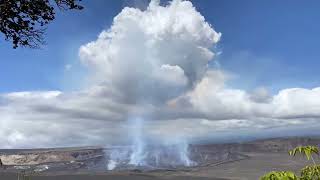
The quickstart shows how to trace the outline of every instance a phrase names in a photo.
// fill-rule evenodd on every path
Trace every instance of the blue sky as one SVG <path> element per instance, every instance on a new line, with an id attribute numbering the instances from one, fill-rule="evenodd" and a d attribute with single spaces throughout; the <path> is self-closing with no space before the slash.
<path id="1" fill-rule="evenodd" d="M 217 59 L 222 69 L 232 74 L 233 79 L 229 82 L 229 86 L 249 90 L 259 87 L 265 87 L 274 93 L 283 88 L 297 87 L 310 88 L 320 85 L 318 66 L 320 65 L 319 58 L 319 46 L 320 38 L 318 34 L 320 30 L 320 24 L 316 22 L 320 17 L 320 2 L 316 1 L 288 0 L 278 1 L 274 0 L 268 1 L 244 0 L 240 1 L 226 0 L 199 0 L 192 2 L 196 8 L 217 31 L 222 33 L 222 38 L 218 45 L 218 49 L 222 52 Z M 39 90 L 71 90 L 78 87 L 85 70 L 79 63 L 78 50 L 80 46 L 94 40 L 101 31 L 109 27 L 113 17 L 125 6 L 135 6 L 144 7 L 146 3 L 142 0 L 130 1 L 100 1 L 84 1 L 85 9 L 81 12 L 59 12 L 56 20 L 49 25 L 46 35 L 47 45 L 39 50 L 21 48 L 14 50 L 9 42 L 1 40 L 0 50 L 1 54 L 0 69 L 0 92 L 5 92 Z M 69 71 L 65 67 L 69 64 L 73 66 Z"/>

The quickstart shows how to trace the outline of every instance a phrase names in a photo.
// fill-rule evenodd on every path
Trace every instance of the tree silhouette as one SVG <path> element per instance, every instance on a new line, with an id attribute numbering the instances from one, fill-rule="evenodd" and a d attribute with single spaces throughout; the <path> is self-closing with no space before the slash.
<path id="1" fill-rule="evenodd" d="M 43 36 L 46 29 L 46 25 L 55 19 L 55 9 L 64 10 L 80 10 L 84 8 L 78 4 L 79 0 L 0 0 L 0 32 L 4 34 L 5 40 L 12 42 L 13 48 L 17 48 L 18 46 L 34 48 L 37 48 L 45 42 Z"/>

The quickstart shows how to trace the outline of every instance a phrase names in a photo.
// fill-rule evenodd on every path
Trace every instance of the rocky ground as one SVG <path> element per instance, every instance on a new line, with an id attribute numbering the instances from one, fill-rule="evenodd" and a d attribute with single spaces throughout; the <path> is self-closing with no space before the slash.
<path id="1" fill-rule="evenodd" d="M 287 152 L 290 149 L 299 145 L 316 145 L 320 144 L 320 139 L 316 138 L 294 137 L 296 138 L 278 138 L 261 140 L 242 143 L 196 145 L 190 146 L 191 155 L 191 159 L 197 161 L 197 166 L 187 168 L 183 167 L 175 168 L 146 170 L 140 169 L 120 169 L 113 171 L 106 171 L 105 163 L 108 161 L 108 155 L 106 150 L 100 147 L 71 148 L 59 149 L 18 150 L 0 150 L 0 157 L 8 169 L 0 171 L 0 180 L 9 180 L 17 179 L 16 172 L 26 170 L 27 173 L 31 168 L 34 173 L 32 180 L 42 179 L 45 180 L 57 179 L 72 180 L 82 180 L 117 179 L 121 180 L 132 179 L 146 180 L 151 179 L 197 179 L 201 180 L 210 179 L 236 179 L 240 180 L 253 179 L 257 179 L 266 172 L 274 170 L 290 170 L 297 171 L 308 163 L 303 157 L 290 157 Z"/>

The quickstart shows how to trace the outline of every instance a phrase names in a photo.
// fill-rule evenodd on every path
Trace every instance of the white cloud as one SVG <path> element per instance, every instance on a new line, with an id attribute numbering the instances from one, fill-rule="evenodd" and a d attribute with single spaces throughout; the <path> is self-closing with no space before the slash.
<path id="1" fill-rule="evenodd" d="M 157 5 L 158 1 L 152 1 L 149 7 L 144 11 L 134 8 L 125 8 L 116 16 L 110 29 L 103 31 L 99 36 L 97 40 L 82 46 L 79 53 L 82 62 L 88 66 L 93 72 L 92 78 L 95 83 L 103 83 L 111 87 L 122 95 L 125 102 L 136 103 L 140 101 L 146 101 L 152 103 L 163 103 L 167 100 L 177 96 L 184 92 L 191 89 L 199 80 L 201 80 L 207 69 L 207 65 L 214 55 L 211 49 L 220 39 L 221 34 L 216 32 L 195 9 L 189 1 L 179 1 L 175 0 L 165 7 Z"/>
<path id="2" fill-rule="evenodd" d="M 195 111 L 199 111 L 206 114 L 213 119 L 228 119 L 232 118 L 241 119 L 257 119 L 261 118 L 282 119 L 287 119 L 288 123 L 292 122 L 292 119 L 301 118 L 301 119 L 308 118 L 320 118 L 320 104 L 317 100 L 320 96 L 320 88 L 308 89 L 299 88 L 283 89 L 279 93 L 272 96 L 264 89 L 262 88 L 256 90 L 251 93 L 238 89 L 231 89 L 223 86 L 223 81 L 217 81 L 217 75 L 214 75 L 209 71 L 207 76 L 198 84 L 194 90 L 187 96 L 195 109 Z"/>
<path id="3" fill-rule="evenodd" d="M 231 89 L 224 84 L 228 79 L 228 75 L 222 71 L 208 69 L 208 62 L 213 60 L 214 54 L 212 49 L 220 39 L 221 34 L 216 32 L 205 20 L 189 1 L 175 0 L 166 6 L 160 6 L 158 1 L 152 1 L 149 7 L 144 11 L 133 8 L 124 8 L 114 19 L 112 26 L 100 34 L 98 39 L 80 47 L 79 54 L 82 63 L 90 69 L 90 86 L 80 91 L 66 93 L 58 91 L 28 92 L 15 92 L 0 95 L 0 148 L 93 145 L 99 144 L 126 143 L 130 135 L 130 129 L 134 128 L 127 122 L 129 118 L 140 117 L 145 119 L 143 131 L 147 137 L 165 140 L 170 139 L 174 136 L 195 140 L 206 138 L 210 139 L 234 134 L 267 132 L 268 129 L 277 129 L 286 128 L 286 132 L 296 128 L 308 128 L 310 122 L 315 129 L 320 113 L 320 87 L 311 90 L 298 88 L 281 90 L 278 94 L 272 96 L 262 87 L 250 93 L 240 89 Z"/>
<path id="4" fill-rule="evenodd" d="M 275 108 L 275 116 L 283 118 L 288 118 L 311 117 L 309 118 L 315 117 L 319 117 L 320 115 L 320 104 L 319 100 L 320 94 L 320 87 L 312 89 L 294 88 L 281 90 L 274 98 L 272 102 L 272 103 Z"/>
<path id="5" fill-rule="evenodd" d="M 25 92 L 5 94 L 1 96 L 0 118 L 0 140 L 2 148 L 64 146 L 107 144 L 127 142 L 131 128 L 127 121 L 130 117 L 139 116 L 145 118 L 144 131 L 145 135 L 150 138 L 159 138 L 163 140 L 174 137 L 184 137 L 190 140 L 221 137 L 234 134 L 260 133 L 271 128 L 285 128 L 285 132 L 295 128 L 317 127 L 317 120 L 320 116 L 319 111 L 320 105 L 315 100 L 320 98 L 319 89 L 308 90 L 304 89 L 286 89 L 271 97 L 271 101 L 261 103 L 252 100 L 247 92 L 235 89 L 229 89 L 220 84 L 220 80 L 216 80 L 205 77 L 194 90 L 165 105 L 125 104 L 118 102 L 107 92 L 103 86 L 94 87 L 85 91 L 71 93 L 53 92 Z M 217 82 L 211 85 L 210 82 Z"/>

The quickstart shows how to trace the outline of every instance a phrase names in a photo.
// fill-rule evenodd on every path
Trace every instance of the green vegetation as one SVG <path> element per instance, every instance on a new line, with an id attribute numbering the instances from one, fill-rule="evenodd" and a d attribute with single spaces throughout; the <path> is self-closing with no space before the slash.
<path id="1" fill-rule="evenodd" d="M 308 161 L 309 160 L 312 159 L 314 166 L 315 164 L 315 162 L 312 156 L 312 153 L 314 153 L 318 155 L 319 154 L 319 150 L 318 147 L 312 146 L 300 146 L 293 149 L 294 150 L 289 151 L 289 155 L 294 156 L 298 153 L 299 153 L 306 156 Z"/>
<path id="2" fill-rule="evenodd" d="M 319 155 L 319 148 L 314 146 L 299 146 L 289 151 L 289 155 L 291 156 L 295 156 L 299 153 L 305 156 L 307 160 L 312 160 L 313 164 L 314 165 L 307 166 L 302 169 L 301 168 L 300 176 L 295 175 L 293 172 L 289 171 L 273 171 L 266 174 L 259 179 L 262 180 L 320 180 L 320 165 L 317 165 L 315 161 L 314 160 L 313 154 L 318 155 Z"/>
<path id="3" fill-rule="evenodd" d="M 299 179 L 293 172 L 289 171 L 282 171 L 276 172 L 278 171 L 273 171 L 271 172 L 270 172 L 266 174 L 262 177 L 261 176 L 260 180 L 297 180 Z"/>

